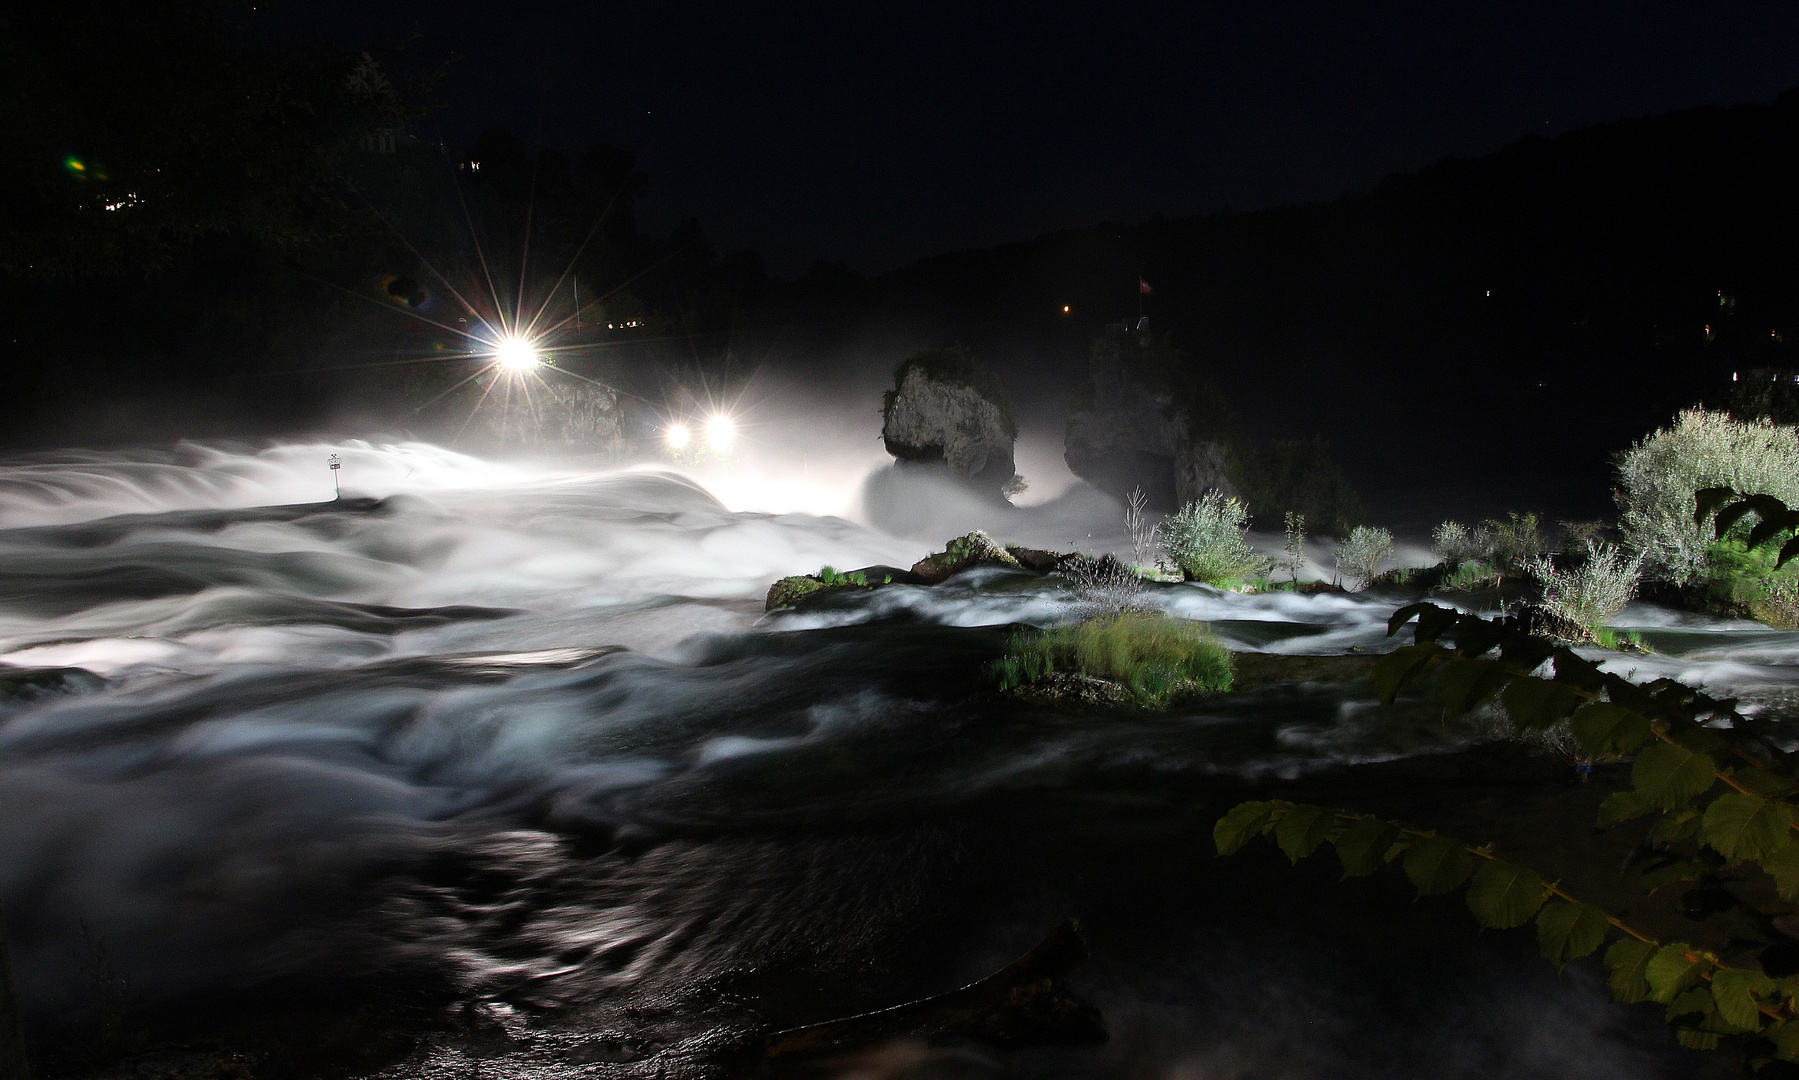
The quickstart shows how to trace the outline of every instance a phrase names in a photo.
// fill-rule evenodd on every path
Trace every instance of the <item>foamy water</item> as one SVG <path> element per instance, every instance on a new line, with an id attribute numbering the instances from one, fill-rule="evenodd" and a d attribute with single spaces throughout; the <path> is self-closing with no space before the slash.
<path id="1" fill-rule="evenodd" d="M 182 446 L 166 454 L 56 454 L 0 466 L 0 663 L 35 674 L 0 703 L 0 886 L 22 990 L 39 1015 L 80 1008 L 86 984 L 80 942 L 98 938 L 146 1002 L 296 973 L 347 973 L 416 962 L 474 993 L 562 1001 L 680 986 L 792 953 L 823 925 L 840 926 L 834 948 L 867 948 L 921 905 L 956 844 L 915 825 L 978 798 L 1142 774 L 1255 778 L 1447 750 L 1492 737 L 1490 728 L 1382 711 L 1360 687 L 1243 701 L 1135 723 L 996 726 L 968 706 L 1008 624 L 1062 622 L 1081 604 L 1061 581 L 979 570 L 933 589 L 893 585 L 820 612 L 764 616 L 761 600 L 773 579 L 822 567 L 907 566 L 966 527 L 1045 547 L 1117 550 L 1128 544 L 1115 503 L 1080 485 L 1028 509 L 920 490 L 877 470 L 863 488 L 771 486 L 782 513 L 755 510 L 755 478 L 738 477 L 727 505 L 698 480 L 672 472 L 495 463 L 424 444 L 316 443 L 258 448 Z M 1393 600 L 1370 596 L 1241 595 L 1185 584 L 1145 594 L 1170 615 L 1208 622 L 1233 648 L 1319 654 L 1383 650 Z M 1622 622 L 1667 637 L 1663 654 L 1619 662 L 1719 685 L 1798 683 L 1799 636 L 1633 609 Z M 476 899 L 436 869 L 446 862 L 510 882 L 500 898 Z M 346 497 L 332 502 L 329 454 L 340 457 Z"/>

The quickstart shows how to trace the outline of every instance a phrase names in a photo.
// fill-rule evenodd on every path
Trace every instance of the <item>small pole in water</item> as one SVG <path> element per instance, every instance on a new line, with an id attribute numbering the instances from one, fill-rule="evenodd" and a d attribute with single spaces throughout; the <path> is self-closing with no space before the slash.
<path id="1" fill-rule="evenodd" d="M 339 455 L 332 454 L 328 456 L 328 463 L 334 486 L 334 501 L 341 498 L 340 477 L 342 465 Z"/>

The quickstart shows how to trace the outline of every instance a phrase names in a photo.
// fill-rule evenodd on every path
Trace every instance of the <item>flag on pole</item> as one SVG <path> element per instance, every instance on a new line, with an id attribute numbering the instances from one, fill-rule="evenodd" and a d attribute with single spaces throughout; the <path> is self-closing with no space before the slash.
<path id="1" fill-rule="evenodd" d="M 1140 276 L 1139 283 L 1140 294 L 1146 296 L 1153 295 L 1154 291 L 1150 284 Z"/>

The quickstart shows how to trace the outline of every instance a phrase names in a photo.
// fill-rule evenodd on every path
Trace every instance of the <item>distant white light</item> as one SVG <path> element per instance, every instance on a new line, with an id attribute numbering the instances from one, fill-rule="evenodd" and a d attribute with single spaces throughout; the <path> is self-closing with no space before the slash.
<path id="1" fill-rule="evenodd" d="M 508 337 L 501 340 L 495 350 L 495 359 L 502 370 L 513 373 L 523 373 L 535 369 L 541 362 L 538 352 L 531 342 L 521 337 Z"/>
<path id="2" fill-rule="evenodd" d="M 678 450 L 683 448 L 689 443 L 690 433 L 687 427 L 682 424 L 674 424 L 667 429 L 666 439 L 670 447 Z"/>
<path id="3" fill-rule="evenodd" d="M 735 434 L 735 426 L 730 417 L 722 414 L 713 415 L 707 422 L 705 430 L 707 445 L 714 450 L 728 450 L 734 442 Z"/>

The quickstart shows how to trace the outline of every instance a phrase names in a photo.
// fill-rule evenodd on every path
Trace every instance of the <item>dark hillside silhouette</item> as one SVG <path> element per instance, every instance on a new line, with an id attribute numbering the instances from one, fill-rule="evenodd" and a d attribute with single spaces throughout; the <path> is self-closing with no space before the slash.
<path id="1" fill-rule="evenodd" d="M 1273 438 L 1323 433 L 1361 481 L 1379 488 L 1396 472 L 1423 484 L 1511 479 L 1520 497 L 1539 489 L 1546 505 L 1603 498 L 1607 456 L 1685 403 L 1724 396 L 1733 370 L 1788 365 L 1799 342 L 1799 96 L 1798 91 L 1767 105 L 1701 109 L 1607 125 L 1550 139 L 1528 138 L 1488 158 L 1444 162 L 1328 204 L 1081 228 L 999 248 L 942 255 L 854 285 L 822 272 L 803 283 L 831 290 L 829 303 L 795 300 L 796 318 L 812 316 L 821 340 L 879 337 L 881 333 L 964 341 L 997 361 L 1010 380 L 1039 386 L 1046 371 L 1070 382 L 1103 323 L 1138 316 L 1137 274 L 1155 284 L 1146 311 L 1227 394 L 1246 434 Z M 1562 491 L 1532 474 L 1551 469 Z"/>

